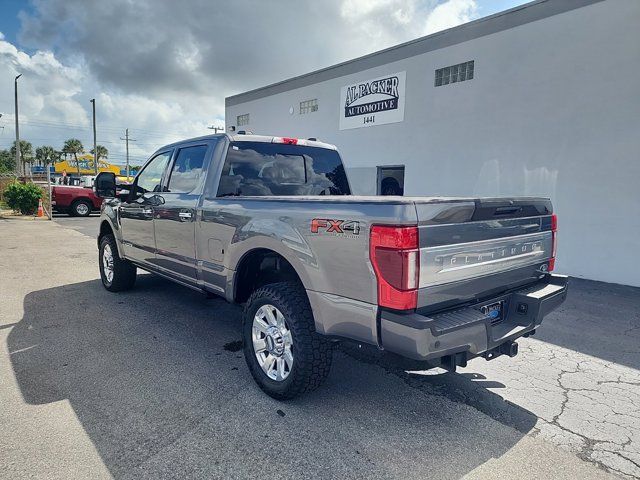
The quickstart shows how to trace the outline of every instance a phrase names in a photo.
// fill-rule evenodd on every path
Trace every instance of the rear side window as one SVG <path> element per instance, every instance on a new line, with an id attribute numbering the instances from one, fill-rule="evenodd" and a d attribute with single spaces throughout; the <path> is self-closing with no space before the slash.
<path id="1" fill-rule="evenodd" d="M 258 196 L 301 195 L 350 195 L 350 190 L 342 162 L 336 151 L 322 148 L 297 145 L 275 144 L 260 142 L 232 142 L 229 147 L 218 189 L 218 196 Z"/>
<path id="2" fill-rule="evenodd" d="M 168 192 L 177 193 L 188 193 L 194 190 L 198 185 L 200 180 L 204 173 L 203 168 L 205 155 L 207 150 L 207 145 L 199 145 L 201 146 L 186 147 L 180 149 L 172 168 L 167 189 Z"/>

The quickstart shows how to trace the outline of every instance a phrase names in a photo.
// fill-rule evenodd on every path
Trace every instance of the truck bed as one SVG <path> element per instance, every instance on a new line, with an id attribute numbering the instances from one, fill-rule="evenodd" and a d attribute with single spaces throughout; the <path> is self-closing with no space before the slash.
<path id="1" fill-rule="evenodd" d="M 372 225 L 418 225 L 420 241 L 420 284 L 418 308 L 436 309 L 484 295 L 493 290 L 533 282 L 539 277 L 539 267 L 551 257 L 551 220 L 552 208 L 549 199 L 534 197 L 499 198 L 340 196 L 283 196 L 279 197 L 241 197 L 205 198 L 200 206 L 202 222 L 198 242 L 199 256 L 220 259 L 225 269 L 234 270 L 246 248 L 234 248 L 235 244 L 251 245 L 253 237 L 267 238 L 269 245 L 302 271 L 303 282 L 319 292 L 338 295 L 373 304 L 377 301 L 376 284 L 369 257 L 369 233 Z M 310 231 L 313 219 L 326 219 L 357 223 L 358 232 Z M 210 252 L 209 238 L 216 238 L 216 245 L 231 244 L 225 253 Z M 222 287 L 216 280 L 220 272 L 213 266 L 210 278 L 205 268 L 203 281 Z M 442 264 L 446 260 L 460 263 L 465 256 L 466 268 L 456 268 Z M 511 255 L 511 249 L 524 247 L 526 255 Z M 504 259 L 496 257 L 505 250 Z"/>

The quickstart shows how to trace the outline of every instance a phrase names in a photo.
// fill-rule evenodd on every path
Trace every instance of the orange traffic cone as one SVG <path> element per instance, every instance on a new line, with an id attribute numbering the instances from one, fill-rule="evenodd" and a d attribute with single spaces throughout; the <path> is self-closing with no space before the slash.
<path id="1" fill-rule="evenodd" d="M 37 213 L 37 217 L 43 217 L 44 213 L 43 208 L 42 201 L 40 198 L 39 201 Z"/>

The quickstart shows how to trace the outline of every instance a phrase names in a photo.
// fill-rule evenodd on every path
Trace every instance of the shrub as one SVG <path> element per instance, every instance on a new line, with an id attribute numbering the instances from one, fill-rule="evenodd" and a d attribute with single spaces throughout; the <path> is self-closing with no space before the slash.
<path id="1" fill-rule="evenodd" d="M 15 182 L 8 185 L 4 193 L 4 199 L 9 207 L 26 215 L 32 214 L 37 210 L 39 200 L 42 196 L 43 192 L 41 188 L 32 183 L 23 184 L 18 182 Z"/>

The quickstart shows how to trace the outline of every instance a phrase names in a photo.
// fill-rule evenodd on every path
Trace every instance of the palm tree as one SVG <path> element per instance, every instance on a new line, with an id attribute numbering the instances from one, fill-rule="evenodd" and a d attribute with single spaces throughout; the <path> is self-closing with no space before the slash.
<path id="1" fill-rule="evenodd" d="M 97 161 L 99 162 L 101 158 L 107 159 L 109 153 L 107 148 L 102 145 L 96 145 L 96 149 L 97 153 L 96 158 L 97 156 Z M 94 150 L 95 149 L 91 149 L 90 153 L 95 155 Z"/>
<path id="2" fill-rule="evenodd" d="M 80 167 L 78 159 L 78 154 L 84 153 L 84 148 L 81 141 L 78 139 L 72 138 L 65 141 L 62 151 L 64 153 L 73 155 L 76 163 L 77 171 L 78 175 L 81 175 Z"/>
<path id="3" fill-rule="evenodd" d="M 35 157 L 38 162 L 42 164 L 46 167 L 47 165 L 55 163 L 58 154 L 53 147 L 49 146 L 41 146 L 36 149 Z"/>
<path id="4" fill-rule="evenodd" d="M 20 150 L 21 156 L 22 168 L 26 176 L 27 171 L 26 164 L 29 163 L 29 164 L 33 162 L 33 148 L 31 143 L 25 140 L 20 140 Z M 16 152 L 16 142 L 14 141 L 12 146 L 10 150 L 12 156 L 15 158 Z"/>

